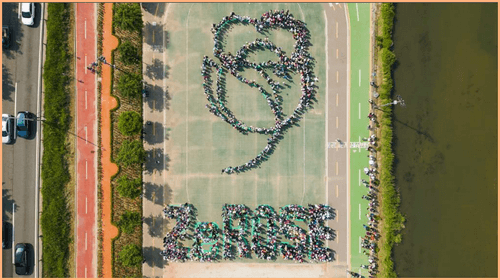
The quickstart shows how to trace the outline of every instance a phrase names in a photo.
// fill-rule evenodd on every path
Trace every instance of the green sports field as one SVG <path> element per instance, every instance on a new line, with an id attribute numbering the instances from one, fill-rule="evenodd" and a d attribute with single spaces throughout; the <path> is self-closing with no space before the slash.
<path id="1" fill-rule="evenodd" d="M 254 210 L 258 204 L 268 204 L 277 209 L 288 204 L 325 203 L 325 102 L 325 39 L 323 7 L 316 3 L 293 4 L 287 3 L 198 3 L 169 5 L 166 25 L 169 41 L 165 54 L 168 77 L 166 85 L 171 96 L 166 114 L 167 134 L 165 153 L 169 155 L 170 160 L 166 177 L 167 187 L 171 192 L 167 198 L 168 204 L 191 203 L 198 209 L 198 221 L 213 221 L 222 226 L 221 211 L 224 203 L 245 204 Z M 316 96 L 318 102 L 295 127 L 289 128 L 269 160 L 262 163 L 259 168 L 238 174 L 221 174 L 221 169 L 246 163 L 257 155 L 267 144 L 267 136 L 253 133 L 244 136 L 228 124 L 210 113 L 205 107 L 207 103 L 202 86 L 203 80 L 199 70 L 204 54 L 218 62 L 213 56 L 213 37 L 210 27 L 232 12 L 257 18 L 270 9 L 288 9 L 296 19 L 305 21 L 310 32 L 312 47 L 308 50 L 316 60 L 314 72 L 319 78 L 319 88 Z M 274 115 L 258 90 L 248 87 L 229 74 L 226 78 L 227 104 L 235 116 L 249 125 L 264 127 L 274 126 Z M 237 25 L 226 33 L 224 51 L 234 53 L 246 43 L 265 36 L 256 32 L 253 26 Z M 290 88 L 283 90 L 283 112 L 288 116 L 297 105 L 300 97 L 300 77 L 296 74 Z M 282 30 L 270 31 L 269 39 L 284 50 L 289 57 L 295 41 L 289 32 Z M 268 51 L 259 51 L 247 58 L 259 62 L 271 59 L 276 60 L 276 56 Z M 267 85 L 255 70 L 246 70 L 242 75 L 261 84 Z"/>

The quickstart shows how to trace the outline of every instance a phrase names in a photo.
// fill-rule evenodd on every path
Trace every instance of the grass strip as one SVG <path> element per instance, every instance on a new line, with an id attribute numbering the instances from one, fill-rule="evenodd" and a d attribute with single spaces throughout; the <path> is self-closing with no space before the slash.
<path id="1" fill-rule="evenodd" d="M 393 171 L 394 155 L 392 149 L 393 130 L 392 127 L 392 106 L 383 107 L 383 113 L 379 116 L 381 138 L 379 151 L 381 160 L 380 163 L 380 185 L 379 189 L 381 222 L 380 223 L 381 238 L 379 242 L 379 249 L 378 253 L 379 263 L 379 272 L 377 276 L 385 278 L 396 277 L 392 255 L 393 246 L 401 241 L 401 229 L 404 228 L 404 217 L 399 211 L 400 199 L 399 194 L 395 188 Z M 381 33 L 377 38 L 377 42 L 379 49 L 378 54 L 378 58 L 382 65 L 381 69 L 382 79 L 379 90 L 379 104 L 386 104 L 393 101 L 391 95 L 393 90 L 392 69 L 393 65 L 396 61 L 395 55 L 391 50 L 393 45 L 392 36 L 393 26 L 395 14 L 393 3 L 382 3 L 379 18 L 380 29 Z"/>
<path id="2" fill-rule="evenodd" d="M 47 9 L 47 39 L 46 58 L 43 75 L 44 83 L 44 112 L 43 149 L 42 166 L 41 170 L 43 203 L 40 224 L 43 235 L 42 257 L 43 261 L 43 277 L 69 277 L 69 271 L 67 261 L 69 257 L 69 246 L 72 240 L 69 221 L 71 217 L 68 207 L 68 196 L 67 185 L 70 179 L 66 156 L 69 152 L 66 143 L 71 119 L 69 110 L 70 100 L 69 88 L 70 80 L 69 75 L 71 59 L 68 45 L 70 26 L 69 3 L 49 3 Z"/>

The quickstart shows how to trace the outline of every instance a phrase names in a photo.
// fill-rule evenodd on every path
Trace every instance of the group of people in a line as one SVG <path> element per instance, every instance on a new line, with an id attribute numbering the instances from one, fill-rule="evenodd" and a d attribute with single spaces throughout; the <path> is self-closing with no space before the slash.
<path id="1" fill-rule="evenodd" d="M 246 163 L 235 167 L 230 166 L 221 170 L 221 173 L 231 174 L 243 172 L 257 167 L 273 153 L 278 143 L 282 138 L 285 130 L 298 122 L 306 111 L 312 104 L 316 91 L 317 78 L 312 71 L 314 60 L 308 52 L 310 36 L 304 22 L 295 19 L 287 10 L 265 12 L 260 19 L 253 19 L 247 16 L 240 16 L 233 13 L 229 16 L 224 17 L 218 24 L 214 24 L 211 29 L 214 34 L 214 46 L 213 55 L 221 61 L 219 65 L 205 55 L 201 68 L 201 73 L 204 79 L 203 87 L 207 100 L 211 103 L 206 105 L 207 109 L 213 114 L 229 124 L 235 129 L 244 134 L 251 133 L 257 133 L 269 135 L 266 146 L 257 156 Z M 227 107 L 225 98 L 226 88 L 225 76 L 229 73 L 247 86 L 256 88 L 267 102 L 276 118 L 274 127 L 265 128 L 250 126 L 237 119 Z M 235 24 L 254 25 L 257 31 L 264 34 L 269 29 L 284 29 L 292 33 L 295 40 L 294 49 L 290 57 L 286 56 L 285 52 L 268 39 L 258 39 L 246 44 L 234 55 L 223 52 L 223 40 L 228 30 Z M 291 80 L 292 74 L 299 73 L 301 77 L 301 89 L 302 93 L 299 104 L 289 117 L 284 116 L 281 105 L 283 100 L 279 93 L 284 88 L 285 83 L 274 80 L 266 71 L 272 70 L 273 74 L 288 81 Z M 268 50 L 275 53 L 279 57 L 278 61 L 268 61 L 259 63 L 251 62 L 245 58 L 256 50 Z M 264 78 L 271 89 L 272 93 L 268 92 L 265 88 L 254 80 L 248 80 L 239 73 L 246 69 L 254 69 Z M 212 69 L 216 69 L 217 73 L 216 90 L 216 98 L 212 89 L 213 83 L 211 79 Z"/>
<path id="2" fill-rule="evenodd" d="M 164 209 L 164 216 L 177 221 L 171 232 L 164 237 L 164 250 L 160 253 L 165 260 L 178 261 L 192 260 L 203 262 L 210 262 L 219 260 L 219 251 L 222 247 L 222 259 L 227 260 L 235 259 L 238 254 L 240 258 L 249 258 L 253 251 L 259 259 L 274 260 L 280 255 L 285 259 L 300 263 L 304 262 L 307 255 L 311 261 L 325 262 L 333 261 L 334 253 L 331 249 L 324 247 L 323 240 L 333 240 L 335 236 L 335 231 L 325 225 L 325 220 L 335 219 L 335 210 L 329 206 L 322 204 L 309 204 L 307 208 L 294 204 L 281 207 L 278 215 L 270 205 L 259 205 L 253 212 L 244 204 L 224 204 L 222 211 L 223 226 L 221 231 L 214 222 L 194 223 L 195 217 L 195 208 L 187 203 L 180 206 L 169 206 Z M 185 247 L 179 242 L 187 238 L 193 238 L 194 242 L 191 250 Z M 307 224 L 309 232 L 298 226 L 292 220 L 301 221 Z M 290 243 L 282 241 L 278 235 L 285 237 Z M 251 247 L 247 239 L 249 232 L 251 236 Z M 192 236 L 187 235 L 188 230 L 195 231 Z M 211 246 L 207 251 L 202 247 L 207 245 Z M 222 241 L 218 237 L 222 231 Z M 233 224 L 237 220 L 237 227 Z"/>

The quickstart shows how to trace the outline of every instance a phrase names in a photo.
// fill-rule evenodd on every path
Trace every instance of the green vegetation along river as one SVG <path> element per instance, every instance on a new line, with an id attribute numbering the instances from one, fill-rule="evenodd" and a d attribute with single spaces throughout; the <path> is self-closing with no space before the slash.
<path id="1" fill-rule="evenodd" d="M 497 188 L 497 109 L 498 76 L 497 63 L 497 3 L 403 3 L 396 5 L 396 19 L 394 33 L 395 52 L 398 62 L 394 72 L 395 95 L 401 95 L 407 104 L 406 108 L 398 107 L 394 109 L 395 169 L 396 185 L 401 193 L 401 211 L 406 217 L 406 227 L 403 231 L 403 242 L 394 248 L 395 269 L 399 277 L 497 277 L 498 250 L 497 237 L 498 199 Z"/>

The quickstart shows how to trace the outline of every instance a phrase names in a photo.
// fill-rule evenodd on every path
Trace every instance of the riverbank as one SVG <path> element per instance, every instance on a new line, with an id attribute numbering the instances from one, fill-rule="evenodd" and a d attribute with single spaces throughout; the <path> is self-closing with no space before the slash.
<path id="1" fill-rule="evenodd" d="M 394 269 L 393 254 L 393 246 L 401 241 L 401 235 L 400 231 L 404 228 L 404 216 L 399 212 L 400 197 L 394 183 L 393 167 L 394 161 L 394 155 L 392 147 L 393 136 L 392 123 L 392 106 L 387 106 L 371 110 L 377 117 L 378 123 L 377 136 L 380 146 L 376 148 L 378 156 L 379 176 L 379 219 L 380 238 L 378 241 L 377 251 L 379 270 L 377 277 L 397 277 Z M 374 62 L 372 71 L 376 73 L 375 79 L 376 91 L 380 96 L 377 98 L 372 98 L 378 106 L 392 102 L 393 99 L 391 95 L 393 90 L 392 69 L 395 62 L 396 58 L 392 50 L 393 44 L 392 37 L 394 18 L 395 15 L 393 3 L 382 3 L 376 7 L 375 26 L 375 43 L 373 55 Z"/>

